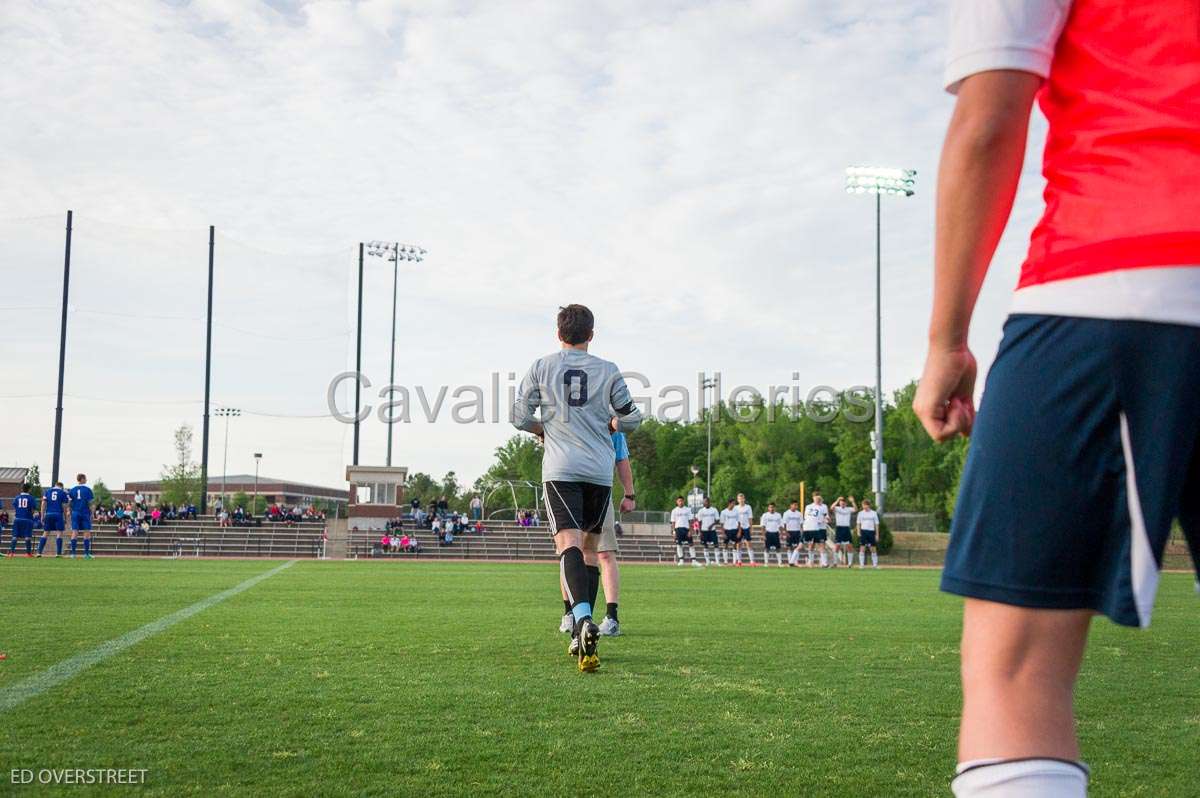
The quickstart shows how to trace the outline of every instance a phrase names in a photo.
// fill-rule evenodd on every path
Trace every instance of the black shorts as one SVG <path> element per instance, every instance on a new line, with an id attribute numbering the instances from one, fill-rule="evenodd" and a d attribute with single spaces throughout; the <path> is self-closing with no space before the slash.
<path id="1" fill-rule="evenodd" d="M 607 486 L 584 482 L 560 481 L 544 482 L 544 498 L 552 536 L 562 529 L 578 529 L 588 533 L 599 533 L 611 502 L 611 486 Z"/>
<path id="2" fill-rule="evenodd" d="M 806 543 L 824 543 L 827 538 L 827 530 L 805 530 L 803 533 L 803 538 Z"/>
<path id="3" fill-rule="evenodd" d="M 781 547 L 780 542 L 780 534 L 777 532 L 767 532 L 764 534 L 765 542 L 765 549 L 769 551 L 779 551 Z"/>
<path id="4" fill-rule="evenodd" d="M 739 528 L 739 537 L 741 541 L 750 542 L 752 539 L 752 528 Z"/>
<path id="5" fill-rule="evenodd" d="M 704 546 L 716 546 L 718 543 L 718 539 L 716 531 L 712 529 L 701 531 L 701 541 Z"/>
<path id="6" fill-rule="evenodd" d="M 738 530 L 734 529 L 725 529 L 725 542 L 728 544 L 736 544 L 738 540 Z"/>
<path id="7" fill-rule="evenodd" d="M 877 534 L 875 530 L 870 530 L 862 529 L 860 532 L 860 546 L 869 546 L 873 547 L 877 546 L 876 537 Z"/>
<path id="8" fill-rule="evenodd" d="M 690 530 L 686 528 L 675 528 L 675 540 L 676 544 L 685 544 L 683 543 L 692 544 L 692 539 Z"/>
<path id="9" fill-rule="evenodd" d="M 839 544 L 850 544 L 852 540 L 851 528 L 847 526 L 838 526 L 836 529 L 835 538 L 835 542 Z"/>
<path id="10" fill-rule="evenodd" d="M 796 547 L 800 545 L 802 541 L 802 534 L 800 530 L 792 531 L 787 531 L 787 542 L 789 547 Z"/>

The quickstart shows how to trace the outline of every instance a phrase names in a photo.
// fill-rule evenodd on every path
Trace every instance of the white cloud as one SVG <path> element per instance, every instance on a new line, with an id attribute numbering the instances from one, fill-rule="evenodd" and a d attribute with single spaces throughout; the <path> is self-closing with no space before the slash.
<path id="1" fill-rule="evenodd" d="M 83 467 L 114 482 L 153 474 L 170 454 L 170 426 L 200 418 L 207 224 L 219 231 L 214 393 L 221 402 L 288 413 L 320 412 L 322 384 L 352 359 L 354 241 L 391 236 L 428 247 L 428 262 L 402 271 L 397 372 L 403 383 L 456 386 L 523 369 L 553 344 L 552 311 L 566 301 L 585 301 L 598 312 L 598 352 L 661 383 L 693 383 L 698 369 L 722 369 L 731 382 L 785 383 L 798 368 L 804 385 L 866 383 L 873 371 L 873 235 L 870 202 L 841 193 L 843 166 L 856 162 L 894 163 L 919 169 L 918 196 L 884 208 L 886 383 L 894 388 L 918 375 L 929 299 L 933 194 L 937 153 L 952 102 L 938 89 L 943 32 L 941 4 L 929 2 L 493 3 L 191 2 L 54 3 L 11 0 L 0 9 L 0 99 L 10 116 L 0 133 L 0 217 L 49 216 L 46 221 L 0 223 L 0 258 L 28 289 L 3 305 L 55 306 L 60 288 L 62 210 L 74 207 L 79 222 L 68 394 L 133 401 L 131 405 L 69 399 L 64 468 Z M 39 394 L 35 399 L 2 399 L 6 462 L 49 461 L 57 335 L 57 312 L 26 310 L 7 314 L 23 331 L 4 348 L 5 396 Z M 231 433 L 230 471 L 248 471 L 256 448 L 276 458 L 268 473 L 333 483 L 340 479 L 350 436 L 335 422 L 243 417 Z M 444 422 L 397 427 L 397 460 L 419 470 L 477 476 L 510 430 L 503 424 L 463 427 Z M 1037 202 L 1038 180 L 1029 180 L 981 301 L 975 343 L 981 361 L 989 361 Z M 391 273 L 377 259 L 368 265 L 365 367 L 377 385 L 386 382 Z M 365 427 L 364 460 L 382 460 L 382 427 Z"/>

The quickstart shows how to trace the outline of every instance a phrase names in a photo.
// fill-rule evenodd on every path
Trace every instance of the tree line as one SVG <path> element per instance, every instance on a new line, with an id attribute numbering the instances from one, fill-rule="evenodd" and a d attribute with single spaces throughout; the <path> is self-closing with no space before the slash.
<path id="1" fill-rule="evenodd" d="M 809 493 L 818 488 L 829 502 L 838 496 L 870 497 L 873 453 L 870 442 L 874 422 L 847 419 L 849 405 L 843 400 L 794 409 L 784 403 L 768 408 L 762 404 L 733 407 L 724 404 L 705 412 L 712 414 L 712 499 L 718 506 L 741 491 L 758 512 L 771 500 L 780 505 L 798 498 L 801 480 Z M 915 381 L 897 391 L 884 404 L 884 459 L 888 466 L 887 512 L 905 511 L 932 514 L 940 530 L 947 530 L 968 445 L 966 438 L 938 445 L 927 436 L 912 409 Z M 668 510 L 678 495 L 686 495 L 695 483 L 705 487 L 708 415 L 699 419 L 680 422 L 649 419 L 628 437 L 639 510 Z M 530 435 L 515 435 L 495 450 L 495 461 L 468 493 L 483 491 L 507 480 L 541 482 L 541 447 Z M 487 509 L 513 507 L 511 491 L 493 491 Z M 437 488 L 454 503 L 457 498 L 465 505 L 467 494 L 451 493 L 445 480 Z M 532 506 L 532 489 L 525 500 L 518 490 L 517 505 Z M 699 469 L 699 477 L 693 477 L 692 466 Z M 854 409 L 861 410 L 861 397 Z"/>

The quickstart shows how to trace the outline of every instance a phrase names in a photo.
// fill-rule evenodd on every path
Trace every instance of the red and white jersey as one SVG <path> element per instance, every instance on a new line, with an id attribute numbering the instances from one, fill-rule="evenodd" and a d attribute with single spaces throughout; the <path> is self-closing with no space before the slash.
<path id="1" fill-rule="evenodd" d="M 1045 79 L 1037 100 L 1049 123 L 1043 162 L 1045 211 L 1032 236 L 1013 302 L 1013 312 L 1141 320 L 1200 325 L 1200 106 L 1200 4 L 1195 0 L 953 0 L 945 85 L 952 93 L 968 75 L 1002 69 L 1032 72 Z"/>

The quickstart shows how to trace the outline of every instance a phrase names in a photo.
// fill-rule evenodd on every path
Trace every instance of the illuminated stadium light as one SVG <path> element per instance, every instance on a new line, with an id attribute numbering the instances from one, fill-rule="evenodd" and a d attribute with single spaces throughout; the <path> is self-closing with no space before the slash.
<path id="1" fill-rule="evenodd" d="M 845 189 L 847 193 L 860 194 L 866 193 L 897 196 L 912 196 L 915 192 L 916 170 L 886 167 L 852 166 L 846 169 Z"/>

